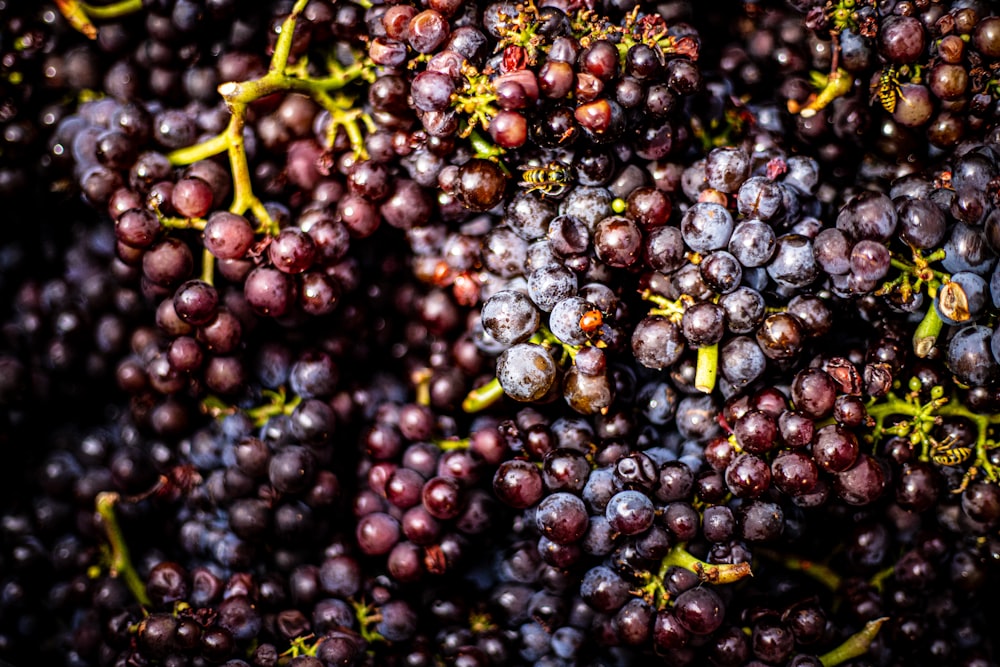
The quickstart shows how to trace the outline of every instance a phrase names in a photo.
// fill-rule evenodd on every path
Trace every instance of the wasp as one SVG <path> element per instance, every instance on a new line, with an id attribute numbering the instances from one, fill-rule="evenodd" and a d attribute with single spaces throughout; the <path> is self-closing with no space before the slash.
<path id="1" fill-rule="evenodd" d="M 882 71 L 877 82 L 874 87 L 873 92 L 873 98 L 877 98 L 880 103 L 888 113 L 894 113 L 897 102 L 897 98 L 905 100 L 901 92 L 901 85 L 898 76 L 899 73 L 895 65 L 891 65 Z"/>
<path id="2" fill-rule="evenodd" d="M 546 196 L 559 196 L 564 193 L 569 186 L 573 178 L 572 168 L 560 162 L 553 161 L 544 166 L 522 168 L 522 181 L 518 184 L 529 192 L 537 191 Z"/>
<path id="3" fill-rule="evenodd" d="M 935 464 L 943 466 L 954 466 L 959 465 L 969 459 L 972 453 L 972 447 L 955 446 L 955 439 L 951 436 L 940 442 L 934 442 L 930 451 L 930 457 Z"/>

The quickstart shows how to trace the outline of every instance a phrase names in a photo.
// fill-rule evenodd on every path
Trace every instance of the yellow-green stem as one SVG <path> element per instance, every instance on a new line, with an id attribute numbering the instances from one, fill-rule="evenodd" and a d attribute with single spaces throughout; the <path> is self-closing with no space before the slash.
<path id="1" fill-rule="evenodd" d="M 224 131 L 217 135 L 200 143 L 173 151 L 166 156 L 173 166 L 185 166 L 217 155 L 227 150 L 229 145 L 227 133 Z"/>
<path id="2" fill-rule="evenodd" d="M 471 413 L 478 412 L 485 409 L 500 400 L 504 395 L 504 391 L 498 380 L 495 378 L 486 384 L 470 392 L 463 401 L 462 408 L 466 413 Z"/>
<path id="3" fill-rule="evenodd" d="M 104 20 L 119 18 L 130 14 L 140 12 L 143 8 L 143 0 L 121 0 L 105 5 L 94 5 L 87 3 L 79 3 L 80 7 L 91 19 Z"/>
<path id="4" fill-rule="evenodd" d="M 55 0 L 57 7 L 72 28 L 80 32 L 90 39 L 96 39 L 98 32 L 91 19 L 101 20 L 119 18 L 142 10 L 143 6 L 142 0 L 122 0 L 107 5 L 95 6 L 73 0 Z"/>
<path id="5" fill-rule="evenodd" d="M 828 566 L 822 563 L 783 554 L 779 552 L 765 549 L 755 549 L 754 554 L 779 564 L 791 570 L 797 571 L 809 576 L 822 584 L 833 593 L 840 589 L 842 582 L 841 576 Z"/>
<path id="6" fill-rule="evenodd" d="M 824 667 L 834 667 L 848 661 L 866 654 L 884 622 L 888 620 L 887 616 L 868 622 L 862 630 L 850 637 L 837 647 L 824 655 L 820 656 L 820 661 Z"/>
<path id="7" fill-rule="evenodd" d="M 697 353 L 697 358 L 695 382 L 695 388 L 704 393 L 711 393 L 714 389 L 717 377 L 718 363 L 718 343 L 698 348 Z"/>
<path id="8" fill-rule="evenodd" d="M 895 566 L 890 565 L 872 575 L 868 581 L 870 585 L 880 592 L 883 590 L 884 582 L 895 574 Z"/>
<path id="9" fill-rule="evenodd" d="M 308 3 L 308 0 L 297 0 L 289 15 L 282 23 L 281 31 L 276 42 L 269 69 L 270 72 L 284 73 L 288 60 L 293 40 L 295 25 L 299 15 L 304 9 Z"/>
<path id="10" fill-rule="evenodd" d="M 432 442 L 436 445 L 443 451 L 448 451 L 465 450 L 469 448 L 470 444 L 470 438 L 465 438 L 463 439 L 457 439 L 435 440 Z"/>
<path id="11" fill-rule="evenodd" d="M 661 561 L 661 579 L 670 567 L 677 566 L 687 569 L 697 574 L 702 582 L 716 584 L 725 584 L 734 583 L 752 574 L 750 563 L 722 564 L 711 564 L 697 558 L 687 551 L 686 544 L 682 543 L 674 547 Z"/>
<path id="12" fill-rule="evenodd" d="M 214 285 L 214 262 L 215 258 L 207 248 L 203 248 L 202 255 L 202 272 L 201 279 L 209 285 Z"/>
<path id="13" fill-rule="evenodd" d="M 927 312 L 915 331 L 913 338 L 913 343 L 915 354 L 919 357 L 923 358 L 928 356 L 932 351 L 944 324 L 938 313 L 932 301 L 928 306 Z"/>
<path id="14" fill-rule="evenodd" d="M 129 551 L 116 516 L 114 509 L 119 500 L 119 494 L 111 492 L 102 492 L 97 495 L 96 502 L 96 510 L 102 520 L 111 551 L 111 562 L 110 567 L 111 575 L 115 577 L 122 577 L 126 585 L 140 604 L 144 606 L 150 606 L 150 600 L 147 594 L 145 585 L 132 564 Z"/>

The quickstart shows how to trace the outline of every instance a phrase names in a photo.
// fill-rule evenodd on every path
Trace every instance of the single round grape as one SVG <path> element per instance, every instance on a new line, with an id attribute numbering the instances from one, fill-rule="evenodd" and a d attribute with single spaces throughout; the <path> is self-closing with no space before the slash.
<path id="1" fill-rule="evenodd" d="M 816 431 L 812 448 L 812 455 L 814 460 L 820 468 L 828 472 L 835 473 L 843 472 L 852 466 L 858 458 L 859 448 L 857 437 L 850 431 L 838 425 L 829 425 L 821 428 Z"/>
<path id="2" fill-rule="evenodd" d="M 646 316 L 636 327 L 633 333 L 631 342 L 633 354 L 638 362 L 647 368 L 662 369 L 671 366 L 679 360 L 684 350 L 684 339 L 681 334 L 679 327 L 668 319 L 661 316 Z"/>
<path id="3" fill-rule="evenodd" d="M 759 291 L 746 286 L 741 286 L 732 292 L 721 297 L 718 304 L 724 307 L 726 326 L 730 332 L 738 334 L 747 334 L 756 330 L 764 319 L 766 312 L 766 304 L 764 298 Z"/>
<path id="4" fill-rule="evenodd" d="M 855 242 L 865 239 L 869 239 L 884 243 L 890 240 L 896 229 L 897 223 L 896 210 L 892 202 L 886 195 L 870 191 L 865 191 L 852 198 L 839 212 L 836 223 L 836 228 L 844 233 Z"/>
<path id="5" fill-rule="evenodd" d="M 746 218 L 766 221 L 776 217 L 784 209 L 784 192 L 780 185 L 762 176 L 755 176 L 746 180 L 740 187 L 737 197 L 737 204 L 739 213 Z"/>
<path id="6" fill-rule="evenodd" d="M 798 234 L 787 234 L 778 238 L 775 253 L 766 267 L 768 275 L 778 283 L 790 287 L 805 287 L 817 278 L 819 271 L 814 253 L 812 242 L 809 238 Z"/>
<path id="7" fill-rule="evenodd" d="M 687 210 L 682 218 L 680 227 L 684 241 L 693 251 L 705 253 L 726 247 L 730 240 L 734 227 L 732 216 L 725 208 L 718 204 L 712 203 L 697 203 Z"/>
<path id="8" fill-rule="evenodd" d="M 976 325 L 967 325 L 958 331 L 949 341 L 945 357 L 947 367 L 963 383 L 974 386 L 983 386 L 993 383 L 1000 373 L 1000 367 L 997 363 L 996 349 L 994 349 L 993 342 L 996 338 L 994 332 L 986 326 Z"/>
<path id="9" fill-rule="evenodd" d="M 681 329 L 685 339 L 691 347 L 702 347 L 718 343 L 725 332 L 724 321 L 724 310 L 716 304 L 709 302 L 701 302 L 688 307 L 682 316 Z"/>
<path id="10" fill-rule="evenodd" d="M 743 266 L 750 267 L 764 266 L 774 253 L 776 245 L 776 237 L 774 231 L 770 225 L 760 220 L 748 219 L 739 222 L 734 229 L 728 244 L 728 250 Z"/>
<path id="11" fill-rule="evenodd" d="M 645 260 L 652 269 L 666 273 L 677 270 L 686 263 L 686 250 L 682 233 L 678 228 L 670 226 L 663 226 L 653 229 L 646 237 L 644 248 L 644 254 Z"/>
<path id="12" fill-rule="evenodd" d="M 225 211 L 216 211 L 209 216 L 203 232 L 205 248 L 214 256 L 219 259 L 242 259 L 254 244 L 254 232 L 249 222 L 245 217 Z"/>
<path id="13" fill-rule="evenodd" d="M 860 241 L 851 249 L 850 260 L 851 271 L 863 281 L 877 281 L 885 277 L 890 267 L 890 252 L 883 244 L 866 239 Z"/>
<path id="14" fill-rule="evenodd" d="M 540 315 L 529 297 L 522 293 L 510 290 L 503 290 L 490 297 L 483 305 L 481 319 L 485 331 L 496 340 L 506 346 L 524 342 L 537 331 L 541 321 Z"/>
<path id="15" fill-rule="evenodd" d="M 742 280 L 742 265 L 740 260 L 729 252 L 720 250 L 712 253 L 705 257 L 699 265 L 699 270 L 704 281 L 715 291 L 721 294 L 727 294 L 738 288 Z"/>
<path id="16" fill-rule="evenodd" d="M 497 359 L 496 377 L 505 393 L 513 399 L 524 402 L 537 401 L 544 397 L 550 390 L 555 382 L 557 374 L 557 367 L 550 354 L 541 346 L 528 343 L 519 343 L 504 351 Z"/>
<path id="17" fill-rule="evenodd" d="M 943 247 L 945 258 L 941 261 L 941 265 L 944 270 L 952 274 L 967 271 L 985 276 L 991 272 L 996 262 L 997 257 L 987 242 L 983 230 L 963 223 L 957 223 L 951 228 L 951 232 Z"/>
<path id="18" fill-rule="evenodd" d="M 615 532 L 625 535 L 635 535 L 645 532 L 652 524 L 655 518 L 655 509 L 653 503 L 645 493 L 637 490 L 625 490 L 614 495 L 609 501 L 605 511 L 605 515 L 610 525 Z"/>
<path id="19" fill-rule="evenodd" d="M 750 409 L 740 416 L 733 426 L 733 433 L 739 446 L 745 451 L 757 454 L 766 453 L 775 447 L 778 433 L 776 421 L 768 414 L 758 409 Z"/>
<path id="20" fill-rule="evenodd" d="M 947 224 L 944 213 L 941 209 L 932 202 L 921 199 L 903 198 L 897 202 L 897 208 L 900 231 L 900 236 L 907 242 L 920 249 L 928 249 L 936 247 L 943 241 L 947 230 Z"/>
<path id="21" fill-rule="evenodd" d="M 751 338 L 744 336 L 736 336 L 724 342 L 721 346 L 719 354 L 719 369 L 723 376 L 727 380 L 736 388 L 744 387 L 750 384 L 762 376 L 766 368 L 767 358 L 757 343 Z"/>
<path id="22" fill-rule="evenodd" d="M 587 510 L 582 500 L 576 496 L 565 492 L 558 492 L 545 497 L 539 504 L 535 513 L 535 524 L 540 533 L 554 542 L 562 545 L 569 544 L 579 541 L 585 533 L 589 522 Z"/>
<path id="23" fill-rule="evenodd" d="M 880 54 L 890 62 L 896 64 L 904 64 L 914 62 L 923 54 L 926 44 L 927 37 L 922 24 L 915 16 L 890 16 L 881 24 L 878 36 L 878 46 Z"/>
<path id="24" fill-rule="evenodd" d="M 594 231 L 594 249 L 599 259 L 610 266 L 620 268 L 631 266 L 638 259 L 642 249 L 642 236 L 637 226 L 629 219 L 618 216 L 612 216 L 599 221 Z"/>
<path id="25" fill-rule="evenodd" d="M 796 409 L 815 419 L 822 419 L 828 416 L 832 411 L 837 394 L 837 386 L 833 379 L 825 372 L 815 367 L 798 372 L 793 381 L 791 389 L 791 397 Z"/>
<path id="26" fill-rule="evenodd" d="M 612 613 L 619 609 L 630 599 L 629 584 L 610 568 L 606 566 L 601 565 L 592 568 L 585 573 L 580 584 L 580 595 L 589 606 L 596 611 L 603 613 Z"/>
<path id="27" fill-rule="evenodd" d="M 576 294 L 577 290 L 577 276 L 563 265 L 554 263 L 542 266 L 532 271 L 528 277 L 528 294 L 533 302 L 544 312 L 550 312 L 559 302 Z"/>
<path id="28" fill-rule="evenodd" d="M 736 457 L 726 468 L 725 477 L 726 484 L 732 493 L 738 497 L 756 497 L 764 493 L 771 483 L 771 469 L 763 459 L 753 454 L 745 453 Z"/>
<path id="29" fill-rule="evenodd" d="M 735 193 L 749 175 L 751 166 L 750 157 L 743 148 L 734 148 L 728 147 L 713 149 L 706 158 L 706 177 L 709 187 L 724 193 Z"/>
<path id="30" fill-rule="evenodd" d="M 772 542 L 780 537 L 785 527 L 784 514 L 779 504 L 754 500 L 740 506 L 740 522 L 741 536 L 743 540 L 754 542 Z"/>
<path id="31" fill-rule="evenodd" d="M 768 358 L 778 360 L 795 358 L 802 349 L 803 341 L 802 325 L 795 317 L 786 313 L 776 313 L 767 317 L 757 331 L 756 338 L 761 349 Z"/>
<path id="32" fill-rule="evenodd" d="M 977 320 L 983 313 L 986 304 L 987 294 L 987 286 L 985 280 L 977 274 L 970 272 L 959 272 L 952 275 L 950 281 L 940 288 L 934 300 L 934 306 L 941 319 L 947 324 L 956 325 Z"/>
<path id="33" fill-rule="evenodd" d="M 862 453 L 852 467 L 836 475 L 834 479 L 834 492 L 848 504 L 857 506 L 866 505 L 876 500 L 882 493 L 886 484 L 885 473 L 881 465 L 874 457 Z"/>
<path id="34" fill-rule="evenodd" d="M 778 489 L 791 496 L 799 496 L 813 492 L 817 487 L 819 480 L 819 470 L 812 458 L 799 451 L 793 451 L 780 454 L 771 462 L 772 481 Z"/>
<path id="35" fill-rule="evenodd" d="M 506 177 L 497 164 L 489 160 L 473 158 L 462 165 L 459 170 L 459 181 L 458 196 L 465 206 L 475 211 L 486 211 L 491 209 L 502 201 L 506 185 Z M 432 11 L 428 10 L 424 15 Z"/>
<path id="36" fill-rule="evenodd" d="M 718 629 L 722 624 L 725 618 L 725 606 L 720 596 L 709 586 L 693 588 L 682 593 L 674 601 L 673 610 L 679 623 L 692 634 L 699 635 L 707 635 Z"/>

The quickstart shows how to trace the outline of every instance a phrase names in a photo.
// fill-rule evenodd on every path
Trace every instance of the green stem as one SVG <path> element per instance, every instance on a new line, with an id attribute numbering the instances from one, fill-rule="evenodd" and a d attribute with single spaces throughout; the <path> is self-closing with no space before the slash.
<path id="1" fill-rule="evenodd" d="M 923 358 L 928 356 L 932 351 L 944 324 L 937 312 L 933 303 L 930 303 L 924 317 L 921 321 L 916 330 L 913 337 L 913 342 L 914 350 L 917 356 Z"/>
<path id="2" fill-rule="evenodd" d="M 895 574 L 895 566 L 890 565 L 877 572 L 869 579 L 868 583 L 878 591 L 882 593 L 884 586 L 884 582 Z"/>
<path id="3" fill-rule="evenodd" d="M 92 19 L 103 20 L 119 18 L 130 14 L 140 12 L 143 8 L 143 0 L 118 0 L 120 1 L 105 5 L 92 5 L 88 3 L 79 3 L 80 8 Z"/>
<path id="4" fill-rule="evenodd" d="M 842 583 L 842 577 L 831 568 L 825 564 L 784 554 L 779 552 L 765 549 L 755 549 L 754 553 L 766 559 L 779 564 L 790 570 L 801 572 L 822 584 L 832 592 L 838 591 Z"/>
<path id="5" fill-rule="evenodd" d="M 888 620 L 887 616 L 868 622 L 862 630 L 850 637 L 837 647 L 824 655 L 820 656 L 820 661 L 824 667 L 834 667 L 848 661 L 866 654 L 884 622 Z"/>
<path id="6" fill-rule="evenodd" d="M 276 391 L 266 390 L 262 392 L 263 398 L 267 398 L 268 402 L 250 409 L 246 410 L 246 414 L 250 417 L 256 426 L 263 426 L 273 417 L 281 415 L 291 415 L 296 407 L 301 403 L 301 396 L 296 395 L 290 401 L 283 386 Z"/>
<path id="7" fill-rule="evenodd" d="M 485 409 L 501 399 L 504 395 L 504 391 L 498 380 L 495 378 L 481 387 L 475 389 L 470 392 L 463 401 L 462 406 L 463 412 L 470 413 L 478 412 Z"/>
<path id="8" fill-rule="evenodd" d="M 750 563 L 722 564 L 711 564 L 697 558 L 686 550 L 686 544 L 682 543 L 672 548 L 661 562 L 660 575 L 662 579 L 670 567 L 677 566 L 685 568 L 697 574 L 700 580 L 705 583 L 720 584 L 734 583 L 747 576 L 752 575 Z"/>
<path id="9" fill-rule="evenodd" d="M 440 450 L 445 451 L 465 450 L 469 448 L 470 444 L 470 440 L 468 437 L 463 439 L 456 439 L 436 440 L 432 441 Z"/>
<path id="10" fill-rule="evenodd" d="M 506 151 L 502 148 L 497 146 L 491 142 L 476 129 L 472 129 L 469 133 L 469 140 L 477 158 L 494 160 L 498 164 L 503 172 L 510 178 L 512 174 L 500 158 Z"/>
<path id="11" fill-rule="evenodd" d="M 283 74 L 287 65 L 293 40 L 295 26 L 299 15 L 304 9 L 308 3 L 308 0 L 297 0 L 289 14 L 282 23 L 281 30 L 275 45 L 268 71 Z"/>
<path id="12" fill-rule="evenodd" d="M 194 145 L 173 151 L 166 156 L 173 166 L 182 166 L 191 164 L 214 156 L 226 151 L 229 145 L 227 135 L 225 131 L 209 139 Z"/>
<path id="13" fill-rule="evenodd" d="M 102 492 L 96 496 L 96 509 L 102 520 L 110 546 L 112 558 L 110 569 L 113 577 L 121 576 L 137 601 L 144 607 L 148 607 L 151 603 L 146 591 L 145 585 L 132 564 L 129 551 L 113 508 L 120 499 L 118 493 L 108 492 Z"/>
<path id="14" fill-rule="evenodd" d="M 215 258 L 207 248 L 203 248 L 202 255 L 202 272 L 201 279 L 209 285 L 214 285 L 214 272 Z"/>
<path id="15" fill-rule="evenodd" d="M 836 99 L 849 93 L 853 85 L 853 75 L 843 69 L 837 69 L 829 75 L 825 85 L 818 95 L 804 108 L 799 111 L 804 118 L 810 118 L 830 104 Z"/>
<path id="16" fill-rule="evenodd" d="M 168 229 L 194 229 L 199 231 L 203 231 L 207 223 L 206 219 L 198 218 L 160 217 L 160 225 Z"/>
<path id="17" fill-rule="evenodd" d="M 714 389 L 717 377 L 718 365 L 718 343 L 698 348 L 697 353 L 697 360 L 695 382 L 696 389 L 704 393 L 711 393 Z"/>
<path id="18" fill-rule="evenodd" d="M 352 602 L 359 627 L 359 633 L 364 640 L 370 644 L 377 642 L 386 642 L 385 638 L 377 631 L 376 626 L 382 619 L 381 615 L 377 608 L 372 604 L 367 604 L 363 602 Z"/>

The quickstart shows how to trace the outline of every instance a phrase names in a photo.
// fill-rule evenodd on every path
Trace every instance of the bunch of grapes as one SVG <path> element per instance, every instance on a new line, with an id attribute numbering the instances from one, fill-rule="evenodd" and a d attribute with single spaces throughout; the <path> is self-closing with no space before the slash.
<path id="1" fill-rule="evenodd" d="M 0 660 L 82 667 L 405 667 L 628 667 L 641 664 L 723 667 L 860 667 L 880 665 L 995 666 L 1000 514 L 1000 153 L 997 109 L 1000 20 L 989 3 L 962 0 L 691 2 L 540 0 L 376 2 L 365 0 L 117 0 L 0 5 L 0 193 L 8 232 L 0 242 L 0 441 L 9 453 L 0 483 Z"/>

